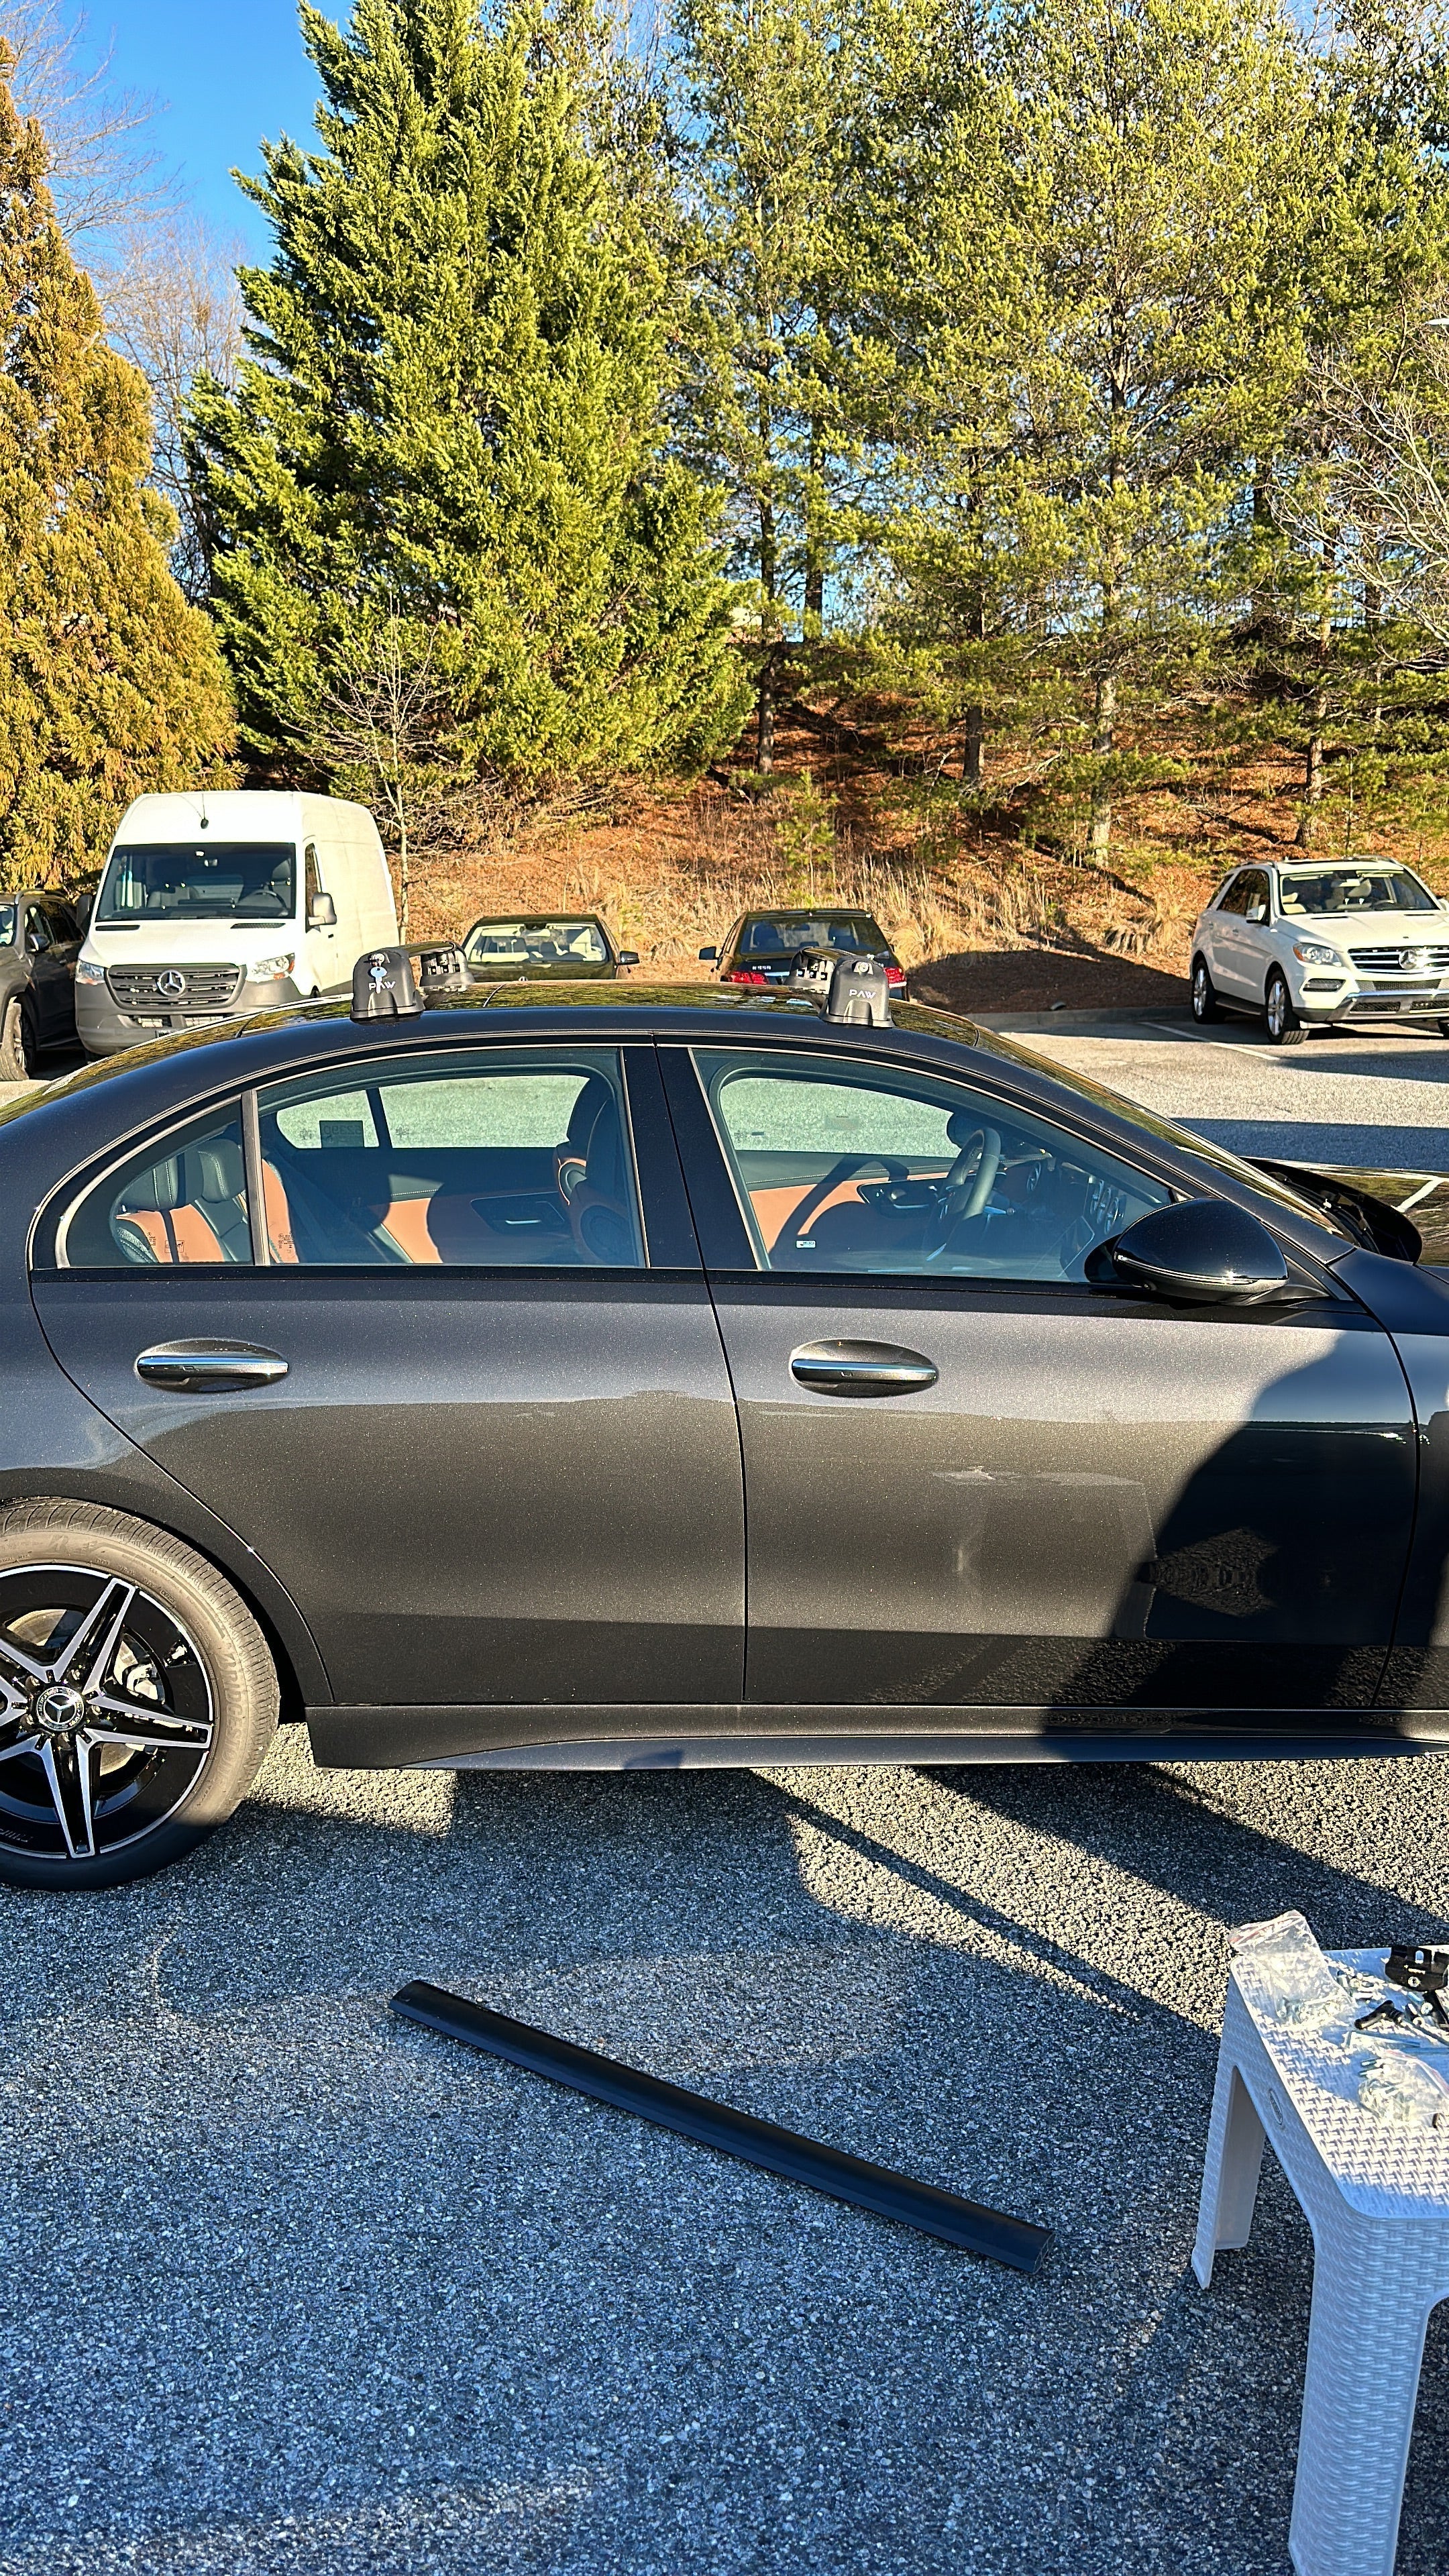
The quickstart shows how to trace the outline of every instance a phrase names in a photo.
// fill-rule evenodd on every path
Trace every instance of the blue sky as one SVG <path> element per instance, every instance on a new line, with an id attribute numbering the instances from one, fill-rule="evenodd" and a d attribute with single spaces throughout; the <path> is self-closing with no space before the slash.
<path id="1" fill-rule="evenodd" d="M 228 176 L 233 166 L 254 174 L 259 170 L 259 141 L 285 131 L 309 141 L 317 81 L 300 43 L 295 0 L 93 0 L 87 16 L 91 44 L 112 43 L 112 74 L 118 86 L 154 94 L 161 104 L 153 129 L 156 145 L 180 172 L 195 208 L 224 234 L 241 237 L 253 258 L 265 251 L 268 228 Z"/>

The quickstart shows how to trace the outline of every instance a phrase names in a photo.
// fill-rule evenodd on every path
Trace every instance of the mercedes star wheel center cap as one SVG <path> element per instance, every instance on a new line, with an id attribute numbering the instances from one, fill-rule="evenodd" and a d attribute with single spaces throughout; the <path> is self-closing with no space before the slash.
<path id="1" fill-rule="evenodd" d="M 34 1703 L 34 1718 L 41 1728 L 50 1733 L 65 1733 L 77 1726 L 85 1716 L 85 1703 L 82 1693 L 73 1687 L 58 1684 L 47 1687 L 39 1693 Z"/>

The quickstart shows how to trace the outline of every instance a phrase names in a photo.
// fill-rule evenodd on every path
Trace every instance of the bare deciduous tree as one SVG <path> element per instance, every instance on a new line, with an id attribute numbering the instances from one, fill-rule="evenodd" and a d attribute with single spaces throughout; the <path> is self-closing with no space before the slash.
<path id="1" fill-rule="evenodd" d="M 192 384 L 202 372 L 229 386 L 234 382 L 241 346 L 241 303 L 234 270 L 244 254 L 240 242 L 223 243 L 202 219 L 172 216 L 127 231 L 108 284 L 107 301 L 112 340 L 146 378 L 152 397 L 155 438 L 151 483 L 176 509 L 180 530 L 172 565 L 190 599 L 202 602 L 210 589 L 212 534 L 202 499 L 189 471 L 185 440 L 186 411 Z"/>
<path id="2" fill-rule="evenodd" d="M 0 39 L 14 58 L 11 88 L 19 112 L 42 125 L 49 155 L 48 181 L 66 238 L 86 258 L 103 252 L 106 234 L 176 206 L 178 186 L 160 151 L 146 138 L 158 104 L 153 97 L 119 86 L 112 77 L 112 47 L 92 48 L 84 15 L 70 15 L 59 0 L 0 0 Z"/>
<path id="3" fill-rule="evenodd" d="M 334 639 L 331 677 L 324 691 L 314 746 L 330 769 L 356 781 L 379 812 L 384 832 L 399 856 L 400 933 L 406 942 L 410 929 L 413 854 L 420 834 L 436 827 L 446 793 L 438 764 L 446 722 L 446 701 L 436 663 L 438 631 L 402 614 L 391 594 L 382 614 L 361 612 L 346 635 Z"/>
<path id="4" fill-rule="evenodd" d="M 1343 358 L 1329 354 L 1318 368 L 1309 394 L 1308 425 L 1313 462 L 1278 503 L 1279 522 L 1299 543 L 1335 559 L 1341 580 L 1357 588 L 1372 619 L 1399 617 L 1423 629 L 1432 642 L 1449 648 L 1449 351 L 1444 334 L 1430 322 L 1419 324 L 1401 362 L 1382 383 L 1358 377 Z"/>

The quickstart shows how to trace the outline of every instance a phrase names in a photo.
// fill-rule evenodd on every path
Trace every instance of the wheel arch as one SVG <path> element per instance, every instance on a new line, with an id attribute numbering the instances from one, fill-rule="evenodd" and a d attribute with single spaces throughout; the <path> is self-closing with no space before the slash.
<path id="1" fill-rule="evenodd" d="M 263 1633 L 275 1664 L 280 1696 L 280 1723 L 302 1722 L 308 1706 L 329 1705 L 333 1695 L 314 1640 L 298 1606 L 253 1551 L 198 1504 L 178 1510 L 171 1498 L 105 1477 L 53 1470 L 0 1474 L 0 1509 L 23 1504 L 72 1503 L 98 1505 L 127 1515 L 195 1550 L 237 1593 Z"/>

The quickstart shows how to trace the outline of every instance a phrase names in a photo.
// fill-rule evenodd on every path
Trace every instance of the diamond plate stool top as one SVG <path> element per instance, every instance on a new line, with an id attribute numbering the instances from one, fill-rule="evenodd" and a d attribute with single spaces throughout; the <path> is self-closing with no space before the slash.
<path id="1" fill-rule="evenodd" d="M 1315 2258 L 1308 2354 L 1289 2547 L 1298 2576 L 1391 2576 L 1426 2326 L 1431 2309 L 1449 2294 L 1449 2126 L 1399 2125 L 1358 2103 L 1358 2084 L 1375 2044 L 1364 2034 L 1350 2052 L 1322 2031 L 1280 2019 L 1281 2002 L 1262 1961 L 1247 1950 L 1235 1958 L 1230 1975 L 1192 2266 L 1207 2289 L 1216 2251 L 1244 2246 L 1249 2240 L 1265 2133 L 1310 2224 Z M 1383 1949 L 1329 1954 L 1329 1964 L 1381 1978 L 1387 1953 Z"/>

